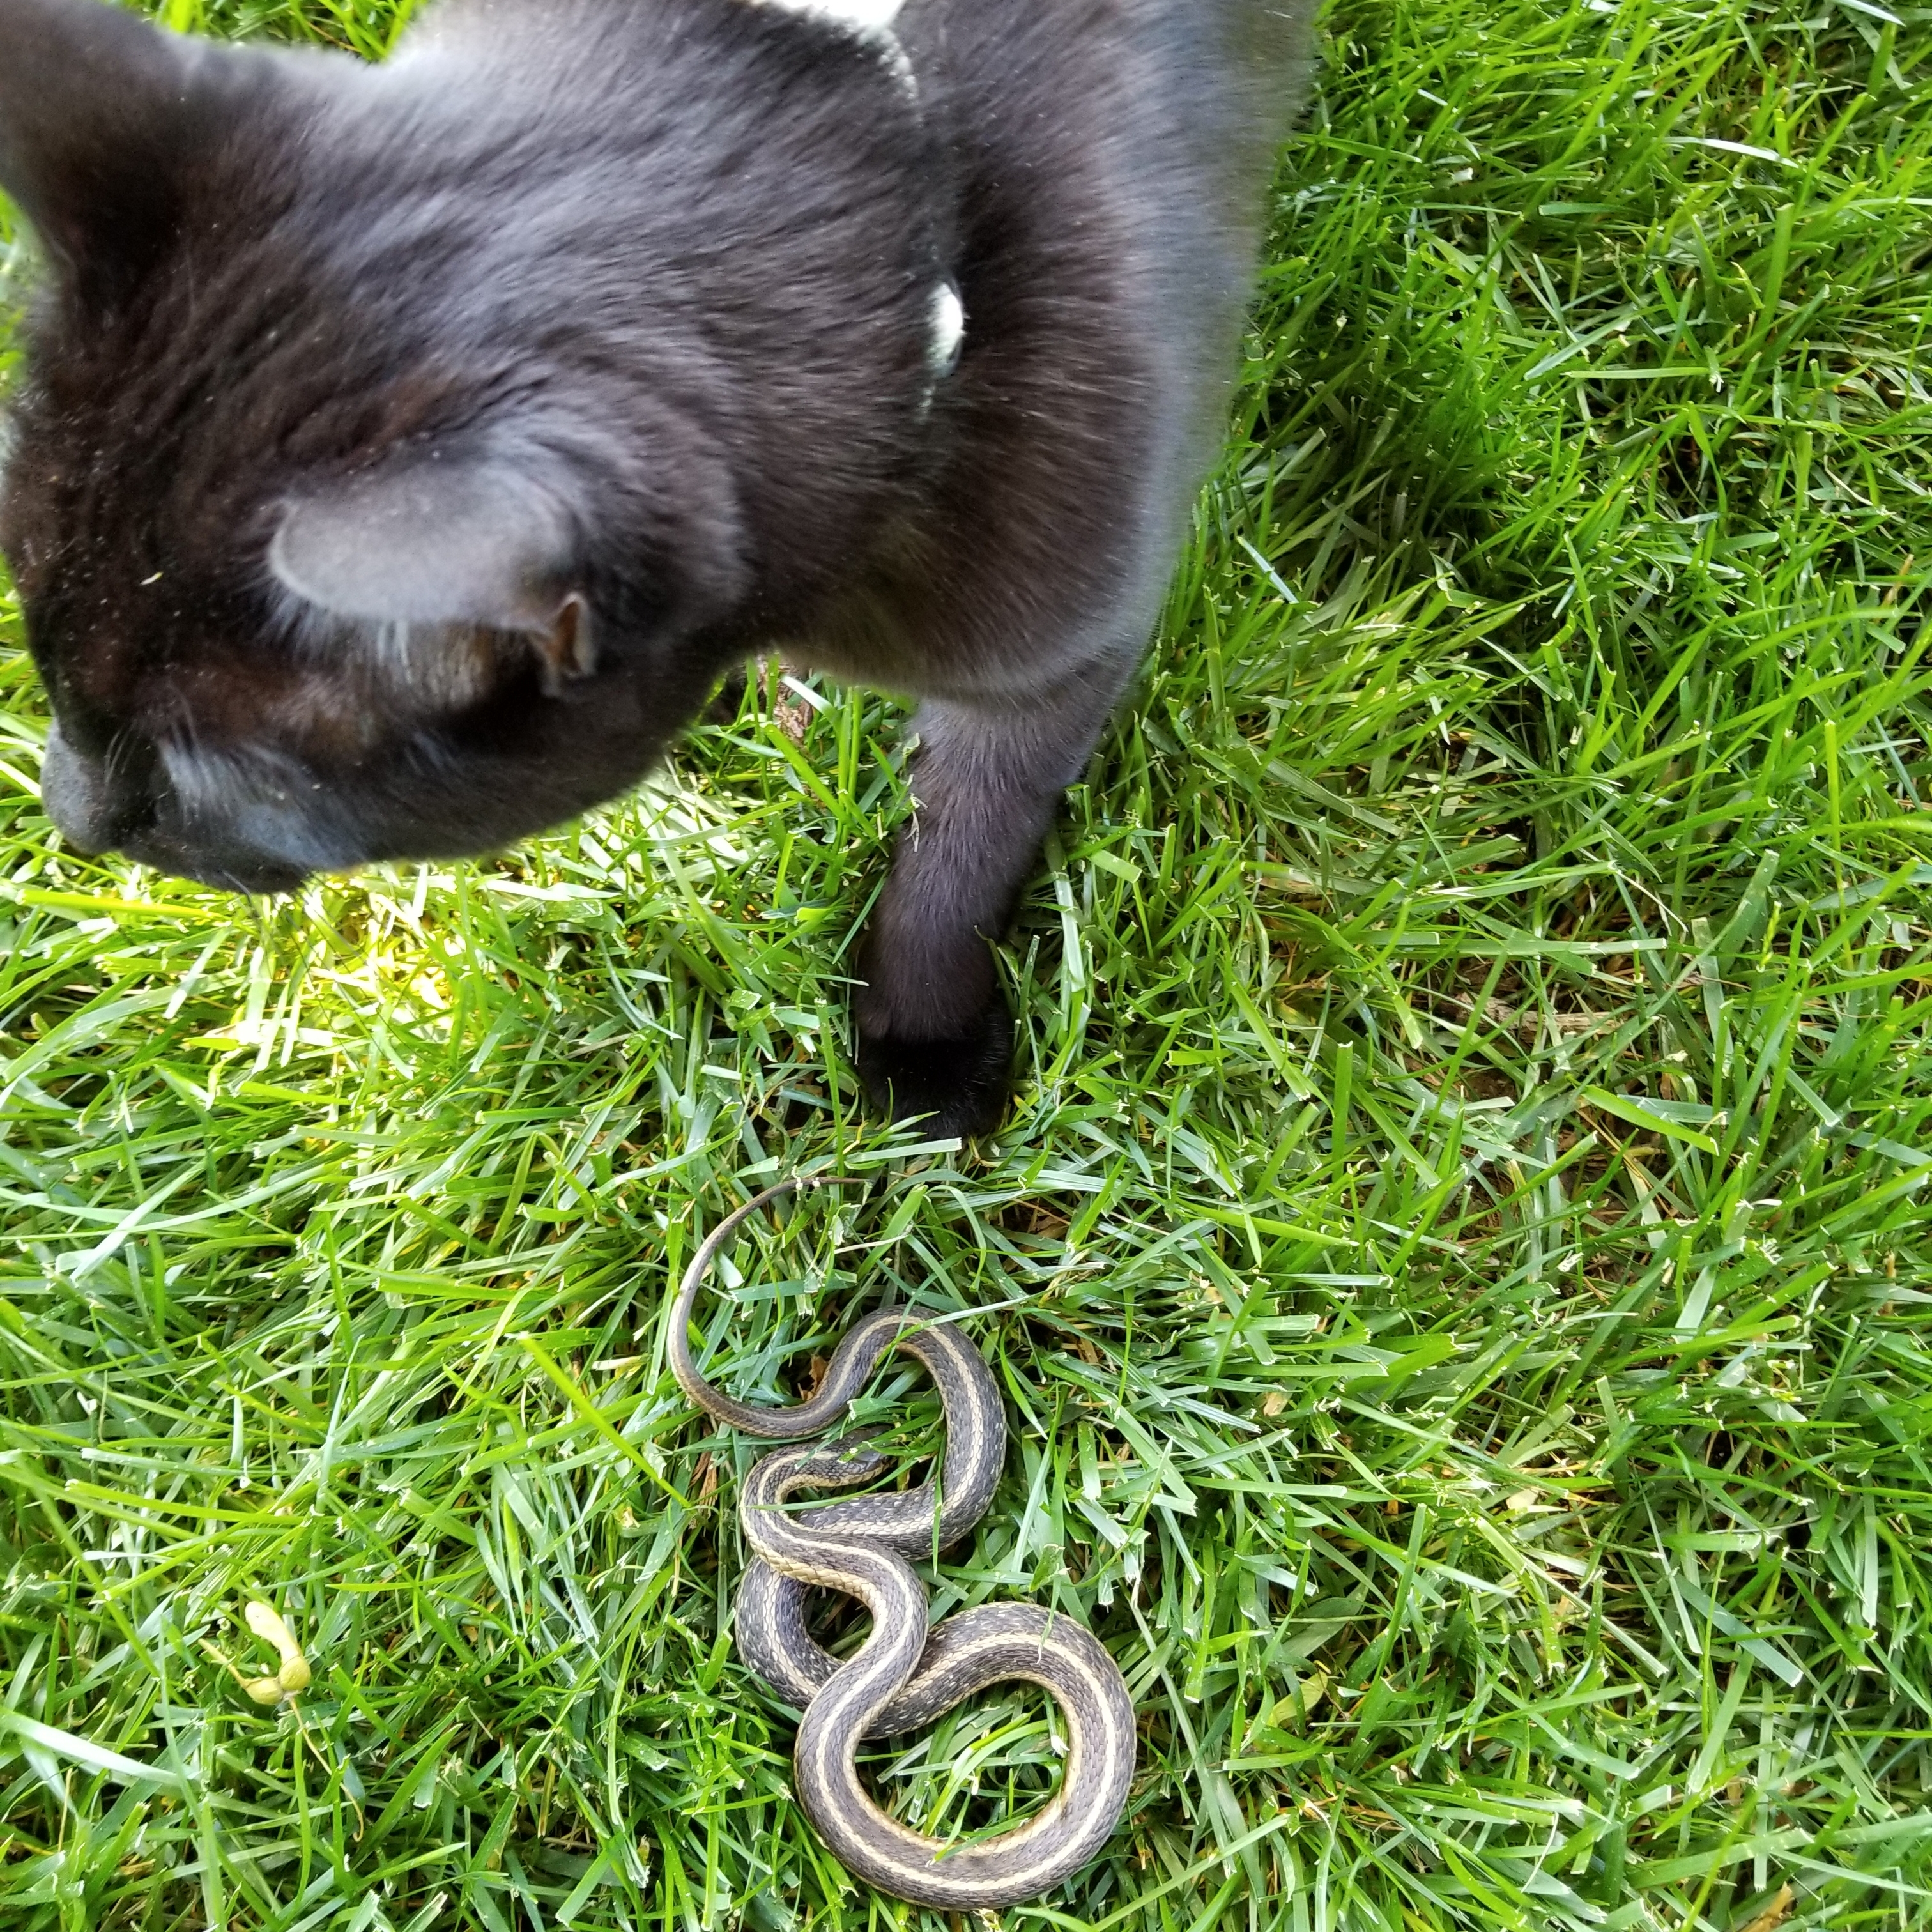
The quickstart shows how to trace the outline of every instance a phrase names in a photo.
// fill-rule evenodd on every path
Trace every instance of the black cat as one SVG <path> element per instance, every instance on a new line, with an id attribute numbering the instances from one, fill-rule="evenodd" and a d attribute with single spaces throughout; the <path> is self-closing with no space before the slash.
<path id="1" fill-rule="evenodd" d="M 990 954 L 1062 789 L 1077 776 L 1148 639 L 1198 481 L 1216 448 L 1270 163 L 1300 66 L 1304 0 L 440 0 L 388 63 L 184 40 L 92 0 L 0 0 L 0 182 L 34 224 L 52 269 L 29 331 L 0 523 L 56 720 L 44 772 L 46 807 L 71 842 L 250 892 L 370 860 L 474 854 L 556 823 L 634 783 L 732 665 L 754 648 L 918 698 L 916 808 L 866 940 L 856 1010 L 861 1066 L 875 1097 L 946 1132 L 988 1129 L 1004 1106 L 1012 1031 Z"/>

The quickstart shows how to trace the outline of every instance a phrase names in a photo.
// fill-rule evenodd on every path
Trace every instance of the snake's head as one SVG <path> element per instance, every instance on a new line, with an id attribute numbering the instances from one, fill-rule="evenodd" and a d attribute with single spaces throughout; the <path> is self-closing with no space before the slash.
<path id="1" fill-rule="evenodd" d="M 844 1436 L 834 1442 L 813 1448 L 799 1456 L 789 1472 L 786 1488 L 850 1488 L 873 1480 L 892 1467 L 893 1460 L 870 1447 L 870 1438 L 878 1431 Z"/>
<path id="2" fill-rule="evenodd" d="M 826 1444 L 802 1445 L 771 1452 L 754 1466 L 740 1506 L 755 1511 L 781 1504 L 800 1490 L 853 1488 L 874 1479 L 892 1466 L 892 1460 L 870 1448 L 864 1435 L 852 1435 Z"/>

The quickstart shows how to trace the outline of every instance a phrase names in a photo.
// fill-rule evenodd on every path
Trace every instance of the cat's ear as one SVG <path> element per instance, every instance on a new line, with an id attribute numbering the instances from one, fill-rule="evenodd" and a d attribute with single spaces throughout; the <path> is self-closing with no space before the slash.
<path id="1" fill-rule="evenodd" d="M 0 188 L 18 202 L 70 279 L 86 292 L 109 293 L 160 247 L 172 222 L 174 186 L 182 158 L 206 138 L 219 113 L 218 81 L 244 58 L 229 50 L 167 34 L 133 14 L 97 0 L 0 0 Z"/>
<path id="2" fill-rule="evenodd" d="M 304 603 L 340 617 L 382 624 L 470 625 L 527 636 L 538 653 L 549 688 L 590 674 L 596 664 L 586 601 L 574 582 L 574 530 L 562 506 L 499 460 L 422 462 L 290 505 L 269 548 L 268 566 L 278 583 Z"/>

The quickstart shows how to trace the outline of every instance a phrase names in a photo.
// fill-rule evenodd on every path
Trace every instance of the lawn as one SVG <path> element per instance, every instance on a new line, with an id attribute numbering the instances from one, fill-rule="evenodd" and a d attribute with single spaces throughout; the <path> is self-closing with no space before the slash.
<path id="1" fill-rule="evenodd" d="M 800 1168 L 870 1177 L 746 1233 L 705 1311 L 709 1361 L 736 1393 L 776 1400 L 858 1312 L 889 1296 L 969 1316 L 1015 1425 L 1004 1486 L 971 1547 L 935 1570 L 934 1608 L 1017 1594 L 1088 1620 L 1119 1659 L 1142 1717 L 1142 1772 L 1110 1856 L 1013 1925 L 1172 1931 L 1919 1927 L 1932 1922 L 1932 10 L 1776 0 L 1342 0 L 1308 128 L 1288 151 L 1236 427 L 1139 692 L 1072 796 L 1003 956 L 1022 1026 L 1019 1096 L 995 1143 L 932 1144 L 857 1106 L 846 1019 L 853 945 L 906 796 L 892 704 L 774 680 L 690 740 L 642 796 L 490 863 L 380 871 L 255 905 L 60 850 L 36 803 L 44 709 L 7 606 L 0 667 L 0 1927 L 341 1931 L 922 1926 L 832 1866 L 790 1797 L 790 1723 L 733 1655 L 728 1604 L 745 1556 L 732 1505 L 754 1447 L 696 1418 L 664 1366 L 665 1287 L 706 1228 L 758 1185 Z M 926 1829 L 980 1828 L 1035 1802 L 1054 1755 L 1044 1701 L 994 1693 L 872 1763 L 876 1788 Z M 170 21 L 382 43 L 383 5 L 166 4 Z M 257 1705 L 236 1681 L 275 1667 L 242 1617 L 254 1598 L 287 1618 L 314 1673 L 294 1705 Z M 936 1422 L 922 1384 L 885 1376 L 866 1406 L 916 1456 Z"/>

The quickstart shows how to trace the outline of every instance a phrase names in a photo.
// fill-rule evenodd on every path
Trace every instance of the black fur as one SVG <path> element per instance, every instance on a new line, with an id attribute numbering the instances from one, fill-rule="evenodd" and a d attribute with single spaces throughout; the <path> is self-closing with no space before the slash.
<path id="1" fill-rule="evenodd" d="M 1288 111 L 1304 29 L 1258 0 L 910 0 L 886 38 L 758 0 L 440 0 L 388 65 L 180 41 L 88 0 L 0 0 L 0 180 L 37 224 L 53 262 L 15 410 L 0 530 L 56 715 L 44 796 L 70 839 L 248 891 L 374 859 L 476 853 L 551 824 L 628 786 L 754 648 L 918 697 L 916 808 L 867 940 L 857 1010 L 862 1069 L 880 1100 L 951 1132 L 989 1128 L 1004 1107 L 1011 1030 L 989 956 L 1050 818 L 1145 646 L 1197 482 L 1216 446 L 1271 152 Z M 932 319 L 950 283 L 967 316 L 957 369 L 940 374 Z"/>

